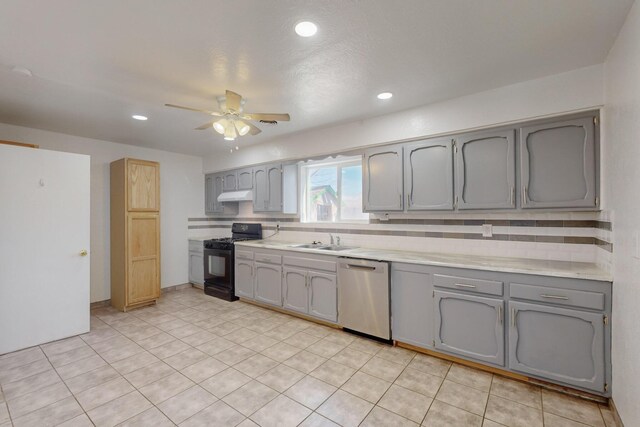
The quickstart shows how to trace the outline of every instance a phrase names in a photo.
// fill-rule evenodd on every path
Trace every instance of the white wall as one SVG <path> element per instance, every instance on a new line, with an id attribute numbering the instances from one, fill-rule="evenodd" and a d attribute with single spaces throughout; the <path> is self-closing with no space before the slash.
<path id="1" fill-rule="evenodd" d="M 605 197 L 606 207 L 612 212 L 614 239 L 613 264 L 614 277 L 612 326 L 613 330 L 613 398 L 623 421 L 628 426 L 640 425 L 640 309 L 640 283 L 640 259 L 633 257 L 636 252 L 636 239 L 640 230 L 640 7 L 637 1 L 632 8 L 622 29 L 605 63 L 605 103 L 604 137 L 607 142 L 604 155 Z"/>
<path id="2" fill-rule="evenodd" d="M 204 210 L 204 189 L 201 158 L 105 141 L 86 138 L 0 123 L 0 140 L 9 140 L 37 144 L 46 149 L 91 155 L 91 302 L 110 299 L 110 222 L 109 218 L 110 200 L 109 166 L 112 161 L 125 157 L 131 157 L 160 162 L 161 174 L 161 246 L 162 252 L 161 283 L 163 287 L 186 283 L 188 279 L 188 257 L 187 220 L 189 216 L 201 215 Z"/>
<path id="3" fill-rule="evenodd" d="M 298 133 L 266 143 L 247 147 L 233 153 L 217 154 L 204 160 L 205 173 L 275 160 L 302 158 L 308 156 L 338 152 L 347 149 L 424 136 L 430 136 L 457 131 L 491 126 L 504 123 L 597 107 L 603 105 L 602 65 L 596 65 L 572 71 L 524 82 L 396 113 L 360 121 Z"/>

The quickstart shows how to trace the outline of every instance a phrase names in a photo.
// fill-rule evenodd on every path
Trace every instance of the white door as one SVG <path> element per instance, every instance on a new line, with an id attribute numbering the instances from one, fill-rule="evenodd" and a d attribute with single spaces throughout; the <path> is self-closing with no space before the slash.
<path id="1" fill-rule="evenodd" d="M 28 148 L 0 145 L 0 237 L 0 349 L 1 354 L 87 332 L 90 328 L 90 256 L 82 253 L 89 250 L 90 240 L 90 156 Z"/>

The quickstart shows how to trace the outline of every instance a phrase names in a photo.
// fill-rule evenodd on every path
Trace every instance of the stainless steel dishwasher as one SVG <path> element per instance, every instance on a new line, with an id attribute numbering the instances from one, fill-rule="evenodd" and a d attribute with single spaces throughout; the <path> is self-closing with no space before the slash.
<path id="1" fill-rule="evenodd" d="M 358 259 L 340 258 L 338 269 L 338 323 L 344 328 L 388 340 L 391 338 L 390 327 L 390 308 L 389 263 Z"/>

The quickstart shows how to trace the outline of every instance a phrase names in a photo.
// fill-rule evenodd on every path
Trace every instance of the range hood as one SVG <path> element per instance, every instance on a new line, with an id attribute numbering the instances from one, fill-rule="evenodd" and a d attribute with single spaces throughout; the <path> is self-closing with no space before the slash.
<path id="1" fill-rule="evenodd" d="M 244 190 L 242 191 L 238 191 L 224 192 L 219 195 L 217 200 L 220 202 L 230 202 L 249 201 L 253 201 L 253 194 L 251 190 Z"/>

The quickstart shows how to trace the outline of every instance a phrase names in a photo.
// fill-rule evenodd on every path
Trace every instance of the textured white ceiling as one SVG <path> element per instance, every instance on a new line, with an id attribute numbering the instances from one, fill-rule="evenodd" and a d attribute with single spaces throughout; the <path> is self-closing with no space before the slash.
<path id="1" fill-rule="evenodd" d="M 293 121 L 272 127 L 263 124 L 260 136 L 240 138 L 238 145 L 260 143 L 284 134 L 378 115 L 602 62 L 613 42 L 633 0 L 397 0 L 239 0 L 233 1 L 191 0 L 1 0 L 0 5 L 0 122 L 8 123 L 197 155 L 208 155 L 228 147 L 214 130 L 196 131 L 192 129 L 208 120 L 207 115 L 165 108 L 167 102 L 207 109 L 217 108 L 214 98 L 230 88 L 247 98 L 247 112 L 289 112 Z M 296 36 L 292 27 L 302 19 L 318 23 L 319 33 L 310 39 Z M 27 78 L 9 70 L 16 65 L 30 69 L 35 77 Z M 389 101 L 378 101 L 375 95 L 383 90 L 395 93 Z M 147 123 L 131 120 L 133 113 L 149 115 Z"/>

